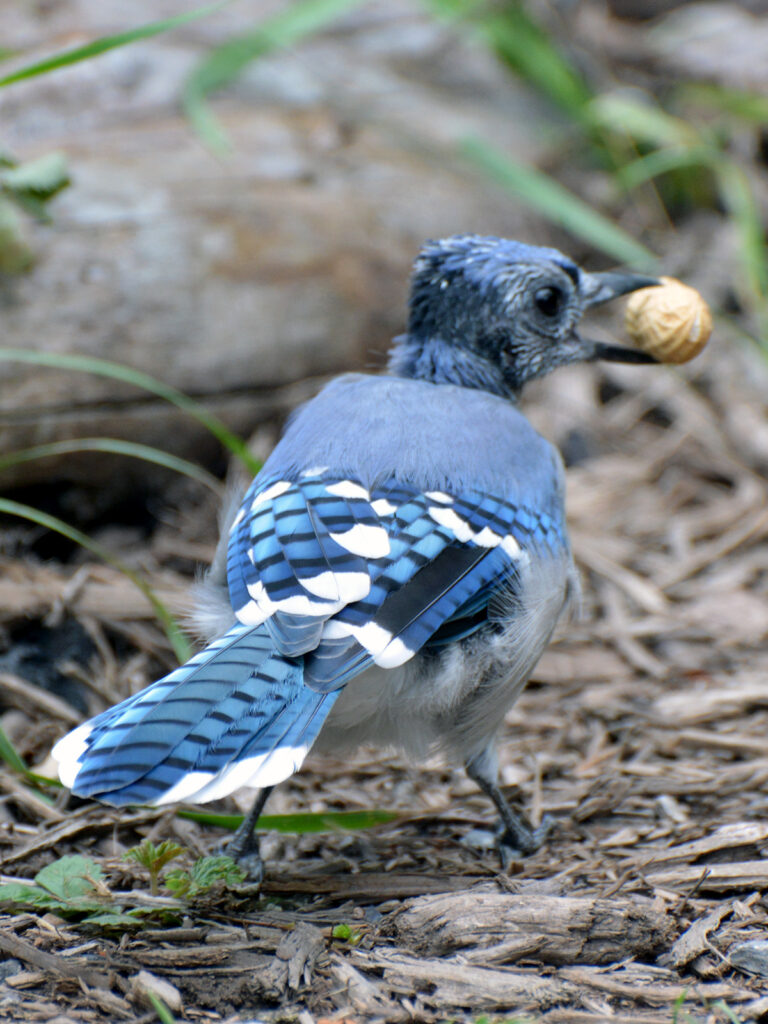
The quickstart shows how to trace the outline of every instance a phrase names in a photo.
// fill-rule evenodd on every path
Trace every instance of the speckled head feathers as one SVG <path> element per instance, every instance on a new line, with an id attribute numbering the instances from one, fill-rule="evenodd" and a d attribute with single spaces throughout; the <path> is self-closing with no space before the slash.
<path id="1" fill-rule="evenodd" d="M 389 368 L 400 375 L 481 388 L 513 399 L 527 381 L 571 362 L 600 358 L 622 358 L 628 361 L 648 361 L 626 356 L 626 351 L 583 340 L 576 330 L 584 309 L 632 289 L 653 283 L 653 279 L 629 274 L 588 274 L 558 250 L 495 237 L 464 234 L 425 243 L 413 266 L 407 335 L 397 339 Z"/>

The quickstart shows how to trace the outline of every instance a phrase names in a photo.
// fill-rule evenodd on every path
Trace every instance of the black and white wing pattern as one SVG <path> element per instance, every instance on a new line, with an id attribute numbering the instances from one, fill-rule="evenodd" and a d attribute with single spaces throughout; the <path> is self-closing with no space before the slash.
<path id="1" fill-rule="evenodd" d="M 435 636 L 443 642 L 477 626 L 495 590 L 514 574 L 532 543 L 562 554 L 567 544 L 561 522 L 496 496 L 469 489 L 461 494 L 430 491 L 391 478 L 369 490 L 358 481 L 312 472 L 296 480 L 276 479 L 254 482 L 233 524 L 229 548 L 228 574 L 231 602 L 240 623 L 266 625 L 281 653 L 305 656 L 304 682 L 318 692 L 334 691 L 373 662 L 386 669 L 402 665 Z"/>

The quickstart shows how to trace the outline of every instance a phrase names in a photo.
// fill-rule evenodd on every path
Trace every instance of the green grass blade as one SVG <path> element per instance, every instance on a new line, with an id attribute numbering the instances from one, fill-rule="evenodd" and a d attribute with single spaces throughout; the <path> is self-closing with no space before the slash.
<path id="1" fill-rule="evenodd" d="M 657 263 L 654 254 L 605 217 L 544 173 L 513 160 L 491 145 L 477 138 L 466 138 L 461 145 L 461 152 L 478 168 L 544 217 L 618 261 L 650 270 Z"/>
<path id="2" fill-rule="evenodd" d="M 713 163 L 713 152 L 708 146 L 685 149 L 663 149 L 652 152 L 629 163 L 617 170 L 616 175 L 622 186 L 627 190 L 631 190 L 663 174 L 699 166 L 707 167 Z"/>
<path id="3" fill-rule="evenodd" d="M 724 1013 L 730 1023 L 731 1024 L 745 1024 L 744 1019 L 738 1016 L 733 1009 L 726 1004 L 722 999 L 712 1004 L 712 1010 L 719 1010 Z"/>
<path id="4" fill-rule="evenodd" d="M 396 812 L 374 809 L 366 811 L 303 813 L 280 815 L 264 815 L 260 817 L 257 824 L 258 828 L 293 834 L 303 834 L 335 831 L 340 829 L 358 831 L 394 821 L 400 816 Z M 184 810 L 178 810 L 177 815 L 183 818 L 207 825 L 234 830 L 243 822 L 243 816 Z"/>
<path id="5" fill-rule="evenodd" d="M 715 167 L 724 201 L 735 221 L 741 236 L 741 252 L 745 259 L 746 270 L 753 290 L 764 298 L 768 298 L 768 261 L 762 227 L 762 221 L 756 199 L 747 177 L 741 168 L 731 160 L 723 159 Z"/>
<path id="6" fill-rule="evenodd" d="M 17 752 L 4 730 L 0 726 L 0 758 L 14 771 L 22 775 L 26 776 L 29 770 L 23 759 Z"/>
<path id="7" fill-rule="evenodd" d="M 186 476 L 204 485 L 218 495 L 222 494 L 222 485 L 214 476 L 196 464 L 151 446 L 119 439 L 103 437 L 81 438 L 43 444 L 19 450 L 0 457 L 0 472 L 10 467 L 26 462 L 61 455 L 85 452 L 98 452 L 121 455 L 139 459 L 158 465 Z"/>
<path id="8" fill-rule="evenodd" d="M 160 381 L 146 373 L 111 361 L 89 356 L 0 347 L 0 361 L 19 362 L 92 374 L 117 380 L 156 395 L 183 411 L 199 422 L 229 450 L 241 460 L 251 473 L 256 474 L 260 468 L 260 463 L 250 454 L 244 441 L 229 430 L 223 422 L 207 411 L 196 401 L 177 389 Z"/>
<path id="9" fill-rule="evenodd" d="M 740 238 L 739 250 L 745 282 L 753 303 L 758 325 L 758 335 L 762 349 L 768 352 L 768 251 L 764 237 L 761 216 L 757 201 L 748 178 L 740 166 L 726 157 L 716 163 L 714 167 L 723 201 L 735 224 Z"/>
<path id="10" fill-rule="evenodd" d="M 63 68 L 79 62 L 99 56 L 113 49 L 155 36 L 214 13 L 224 6 L 225 0 L 188 11 L 173 17 L 149 23 L 121 33 L 101 37 L 82 46 L 61 52 L 43 60 L 26 66 L 0 78 L 0 87 L 6 86 Z"/>
<path id="11" fill-rule="evenodd" d="M 504 10 L 484 17 L 481 27 L 484 38 L 502 60 L 526 81 L 577 122 L 588 128 L 593 127 L 588 113 L 592 94 L 584 79 L 553 44 L 549 37 L 530 17 L 520 4 L 507 5 Z"/>
<path id="12" fill-rule="evenodd" d="M 32 507 L 10 499 L 0 498 L 0 513 L 25 519 L 63 536 L 96 555 L 101 560 L 113 566 L 126 576 L 145 596 L 151 604 L 179 661 L 183 663 L 191 657 L 192 651 L 189 643 L 169 611 L 146 582 L 139 575 L 117 558 L 107 549 L 87 535 L 56 517 Z"/>
<path id="13" fill-rule="evenodd" d="M 612 93 L 598 96 L 590 106 L 590 115 L 596 123 L 609 130 L 628 135 L 635 141 L 659 147 L 672 147 L 683 148 L 701 145 L 702 138 L 698 129 L 681 119 L 668 114 L 651 102 L 644 102 L 625 95 Z"/>
<path id="14" fill-rule="evenodd" d="M 145 994 L 147 999 L 151 1004 L 161 1024 L 177 1024 L 176 1019 L 170 1010 L 166 1005 L 155 993 L 150 990 L 146 990 Z"/>
<path id="15" fill-rule="evenodd" d="M 513 2 L 502 5 L 490 5 L 481 0 L 426 0 L 426 6 L 434 16 L 450 23 L 462 21 L 471 26 L 486 45 L 496 52 L 497 56 L 521 77 L 577 121 L 583 123 L 588 122 L 588 105 L 592 98 L 592 92 L 583 77 L 552 42 L 549 36 L 530 16 L 520 2 Z"/>
<path id="16" fill-rule="evenodd" d="M 33 783 L 35 788 L 53 786 L 62 789 L 62 784 L 59 780 L 40 775 L 30 770 L 21 756 L 11 742 L 4 730 L 0 726 L 0 759 L 15 772 L 21 775 L 29 782 Z M 38 792 L 39 796 L 47 802 L 54 802 L 43 793 Z"/>
<path id="17" fill-rule="evenodd" d="M 759 126 L 768 125 L 768 97 L 755 93 L 722 87 L 718 85 L 701 83 L 686 83 L 679 92 L 683 101 L 691 101 L 703 107 L 713 108 L 721 112 Z"/>
<path id="18" fill-rule="evenodd" d="M 363 0 L 299 0 L 249 32 L 242 34 L 215 48 L 200 62 L 187 79 L 182 96 L 183 108 L 195 131 L 212 150 L 224 154 L 229 148 L 228 140 L 204 101 L 210 93 L 225 86 L 237 78 L 249 63 L 274 50 L 295 44 L 307 36 L 322 29 L 348 10 L 360 4 Z"/>

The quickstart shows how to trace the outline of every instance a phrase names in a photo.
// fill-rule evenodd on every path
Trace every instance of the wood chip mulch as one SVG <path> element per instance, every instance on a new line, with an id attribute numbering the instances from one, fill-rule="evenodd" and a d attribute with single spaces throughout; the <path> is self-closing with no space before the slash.
<path id="1" fill-rule="evenodd" d="M 215 890 L 187 906 L 150 893 L 146 875 L 121 855 L 143 837 L 178 840 L 192 859 L 214 850 L 224 834 L 163 811 L 117 812 L 60 798 L 51 803 L 7 768 L 0 769 L 0 850 L 3 880 L 28 879 L 56 858 L 79 852 L 100 862 L 114 900 L 158 908 L 139 929 L 109 930 L 70 923 L 52 914 L 8 911 L 0 917 L 0 1020 L 54 1023 L 158 1020 L 146 992 L 156 992 L 179 1021 L 471 1021 L 524 1015 L 533 1020 L 654 1024 L 673 1020 L 768 1021 L 768 426 L 768 365 L 748 346 L 725 342 L 684 370 L 574 368 L 535 388 L 526 407 L 532 418 L 570 457 L 568 510 L 584 591 L 580 617 L 564 625 L 504 727 L 502 782 L 535 821 L 550 813 L 558 825 L 547 847 L 501 874 L 494 855 L 490 808 L 459 769 L 437 763 L 415 768 L 386 753 L 365 751 L 352 761 L 315 763 L 276 792 L 269 813 L 386 808 L 401 814 L 394 823 L 361 832 L 263 836 L 269 871 L 260 895 Z M 121 575 L 99 565 L 55 565 L 8 553 L 0 582 L 0 620 L 8 630 L 37 619 L 50 631 L 74 620 L 87 640 L 89 656 L 56 662 L 57 670 L 77 686 L 89 713 L 146 683 L 173 662 L 142 596 Z M 85 712 L 24 677 L 23 666 L 0 676 L 5 711 L 0 722 L 24 756 L 44 775 L 50 743 Z M 137 557 L 169 600 L 183 590 L 196 559 L 211 554 L 212 515 L 203 507 L 196 527 L 190 514 L 168 517 Z"/>

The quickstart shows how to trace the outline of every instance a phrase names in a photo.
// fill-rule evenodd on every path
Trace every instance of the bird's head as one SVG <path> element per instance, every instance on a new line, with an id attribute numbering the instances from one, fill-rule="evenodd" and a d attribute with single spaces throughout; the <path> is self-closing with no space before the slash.
<path id="1" fill-rule="evenodd" d="M 624 272 L 587 273 L 556 249 L 536 247 L 494 237 L 459 235 L 426 244 L 416 259 L 412 274 L 408 333 L 396 340 L 389 367 L 399 375 L 480 388 L 515 398 L 526 382 L 568 363 L 601 359 L 637 363 L 655 362 L 654 358 L 640 351 L 602 343 L 582 337 L 577 329 L 584 310 L 636 289 L 658 284 L 655 278 Z"/>

